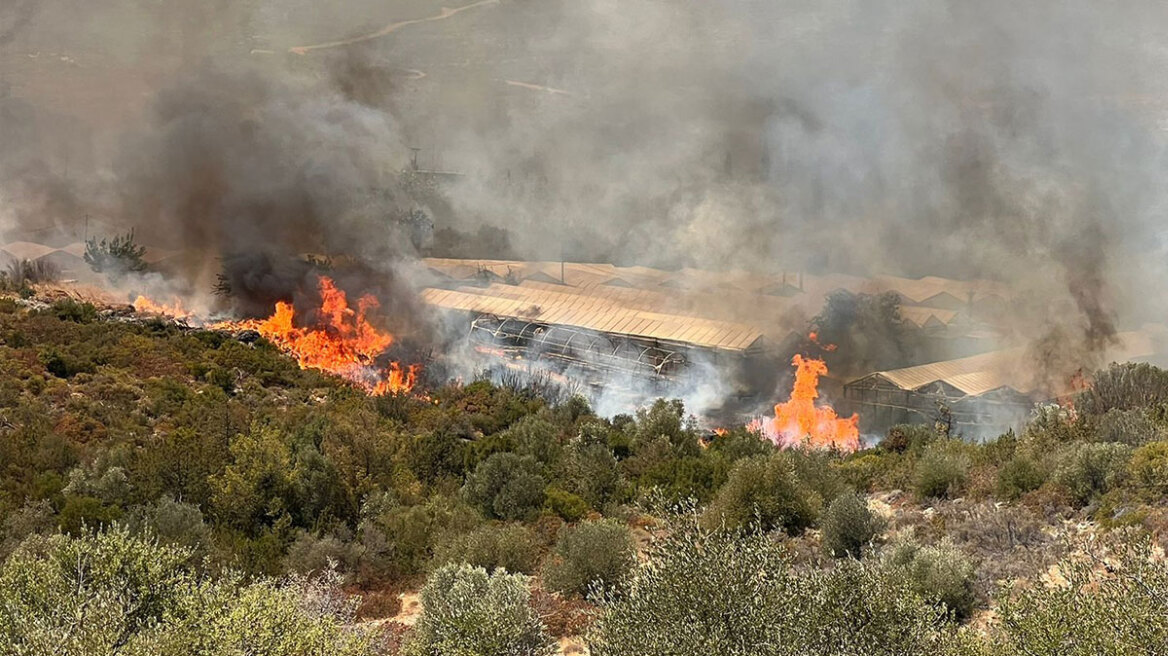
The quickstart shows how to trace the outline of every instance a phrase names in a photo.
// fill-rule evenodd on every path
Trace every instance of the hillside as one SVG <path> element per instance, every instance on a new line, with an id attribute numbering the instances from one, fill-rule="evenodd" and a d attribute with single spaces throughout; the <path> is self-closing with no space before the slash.
<path id="1" fill-rule="evenodd" d="M 579 399 L 555 398 L 554 387 L 447 384 L 418 394 L 371 397 L 338 378 L 304 369 L 262 339 L 184 326 L 66 299 L 51 303 L 9 297 L 0 301 L 0 488 L 2 597 L 22 589 L 32 571 L 72 581 L 97 598 L 139 579 L 76 581 L 77 571 L 50 567 L 65 552 L 135 570 L 159 558 L 163 569 L 213 587 L 245 607 L 257 593 L 292 599 L 328 594 L 352 601 L 307 614 L 303 622 L 326 635 L 363 635 L 360 646 L 329 637 L 324 653 L 394 653 L 395 645 L 485 640 L 482 631 L 502 620 L 518 644 L 543 644 L 552 637 L 585 636 L 595 653 L 655 653 L 648 646 L 621 648 L 630 635 L 736 654 L 710 626 L 685 639 L 671 622 L 708 622 L 728 603 L 746 627 L 822 625 L 799 639 L 810 645 L 838 639 L 824 633 L 855 625 L 854 644 L 825 653 L 924 653 L 938 645 L 959 655 L 1049 639 L 1028 634 L 1034 623 L 1060 622 L 1079 645 L 1111 639 L 1113 630 L 1144 646 L 1164 635 L 1162 556 L 1148 561 L 1138 548 L 1163 538 L 1168 459 L 1164 412 L 1168 374 L 1142 364 L 1104 371 L 1072 410 L 1051 408 L 1039 414 L 1024 433 L 976 445 L 925 427 L 895 427 L 878 447 L 853 454 L 780 450 L 741 427 L 716 436 L 698 432 L 679 403 L 662 400 L 632 416 L 598 417 Z M 1073 577 L 1085 555 L 1110 559 L 1113 580 L 1092 592 L 1100 606 L 1067 605 L 1042 586 Z M 50 609 L 0 605 L 0 635 L 15 645 L 36 644 L 27 626 Z M 1078 625 L 1084 612 L 1150 616 L 1128 628 Z M 486 595 L 469 610 L 446 597 L 466 585 Z M 427 584 L 420 608 L 400 609 L 400 596 Z M 777 577 L 761 589 L 740 576 L 756 567 Z M 670 599 L 703 609 L 700 616 L 673 615 Z M 782 614 L 802 594 L 804 599 L 805 620 Z M 303 653 L 290 645 L 263 653 Z"/>

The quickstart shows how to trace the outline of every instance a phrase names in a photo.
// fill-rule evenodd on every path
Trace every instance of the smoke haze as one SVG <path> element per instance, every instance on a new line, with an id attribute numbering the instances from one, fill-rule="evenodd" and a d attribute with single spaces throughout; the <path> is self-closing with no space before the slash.
<path id="1" fill-rule="evenodd" d="M 472 236 L 484 226 L 506 229 L 519 257 L 673 266 L 1003 279 L 1022 297 L 1008 324 L 1008 341 L 1030 344 L 1036 361 L 1071 352 L 1088 361 L 1123 327 L 1157 316 L 1164 269 L 1165 141 L 1168 9 L 1162 2 L 969 2 L 838 0 L 501 0 L 466 4 L 453 13 L 428 0 L 311 2 L 262 0 L 181 3 L 105 0 L 100 4 L 48 0 L 5 4 L 0 11 L 0 217 L 11 234 L 51 228 L 74 229 L 86 213 L 173 247 L 200 248 L 208 257 L 190 266 L 189 279 L 202 290 L 222 261 L 248 312 L 299 286 L 301 273 L 279 261 L 303 252 L 346 253 L 363 263 L 394 303 L 407 308 L 413 242 L 386 220 L 421 208 L 439 226 Z M 415 155 L 421 168 L 460 171 L 466 176 L 440 197 L 398 176 Z"/>

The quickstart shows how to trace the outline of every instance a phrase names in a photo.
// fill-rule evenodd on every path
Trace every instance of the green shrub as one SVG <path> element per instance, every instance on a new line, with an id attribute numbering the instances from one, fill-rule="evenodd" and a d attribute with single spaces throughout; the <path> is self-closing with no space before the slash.
<path id="1" fill-rule="evenodd" d="M 97 318 L 97 311 L 95 306 L 89 303 L 79 302 L 70 298 L 55 301 L 49 311 L 60 320 L 84 324 L 93 323 Z"/>
<path id="2" fill-rule="evenodd" d="M 317 574 L 338 567 L 345 571 L 354 570 L 361 556 L 360 545 L 332 534 L 317 535 L 304 531 L 299 531 L 287 551 L 284 561 L 284 567 L 287 571 L 304 574 Z"/>
<path id="3" fill-rule="evenodd" d="M 606 444 L 588 443 L 581 439 L 571 445 L 561 463 L 557 477 L 564 490 L 572 493 L 583 499 L 590 507 L 598 509 L 619 497 L 623 483 L 618 462 L 615 456 Z"/>
<path id="4" fill-rule="evenodd" d="M 837 470 L 845 482 L 854 489 L 868 492 L 876 490 L 881 486 L 889 486 L 893 488 L 903 488 L 899 483 L 907 469 L 904 463 L 909 459 L 895 452 L 859 451 L 850 455 L 839 463 Z"/>
<path id="5" fill-rule="evenodd" d="M 469 532 L 482 521 L 474 509 L 458 500 L 437 495 L 421 505 L 401 505 L 387 495 L 375 495 L 366 501 L 362 509 L 363 518 L 357 531 L 364 551 L 362 563 L 366 569 L 365 576 L 372 579 L 402 576 L 421 573 L 432 563 L 436 547 L 450 535 Z"/>
<path id="6" fill-rule="evenodd" d="M 1088 441 L 1092 435 L 1083 416 L 1075 413 L 1067 408 L 1056 405 L 1039 405 L 1035 410 L 1020 440 L 1020 444 L 1030 447 L 1036 453 L 1052 450 L 1071 442 Z"/>
<path id="7" fill-rule="evenodd" d="M 45 535 L 55 532 L 58 528 L 54 511 L 50 502 L 46 500 L 27 501 L 24 505 L 12 512 L 8 512 L 0 525 L 0 563 L 26 539 L 33 535 Z"/>
<path id="8" fill-rule="evenodd" d="M 1102 554 L 1092 547 L 1090 558 L 1065 559 L 1057 568 L 1061 581 L 1047 584 L 1036 582 L 1023 589 L 1008 589 L 1002 594 L 997 611 L 1001 628 L 997 641 L 1000 654 L 1026 654 L 1032 656 L 1089 656 L 1104 654 L 1120 656 L 1162 654 L 1168 642 L 1168 608 L 1165 600 L 1168 593 L 1168 567 L 1162 557 L 1155 556 L 1148 540 L 1136 539 L 1119 544 L 1118 553 Z M 1102 559 L 1106 554 L 1108 558 L 1106 567 Z"/>
<path id="9" fill-rule="evenodd" d="M 520 455 L 529 456 L 544 466 L 551 466 L 558 462 L 563 454 L 563 448 L 558 439 L 559 432 L 556 426 L 541 416 L 537 415 L 528 415 L 515 423 L 503 433 L 504 442 L 515 444 L 513 450 Z"/>
<path id="10" fill-rule="evenodd" d="M 546 482 L 539 472 L 540 467 L 534 459 L 510 453 L 496 453 L 480 463 L 468 478 L 462 492 L 469 503 L 480 508 L 487 517 L 506 520 L 531 519 L 543 504 Z"/>
<path id="11" fill-rule="evenodd" d="M 792 591 L 795 586 L 785 550 L 761 535 L 740 538 L 725 532 L 711 532 L 685 526 L 652 544 L 647 551 L 648 562 L 637 567 L 630 579 L 627 591 L 607 602 L 589 637 L 590 652 L 598 656 L 664 656 L 668 654 L 781 654 L 780 647 L 788 638 L 784 630 L 796 609 Z"/>
<path id="12" fill-rule="evenodd" d="M 838 466 L 840 462 L 840 455 L 829 451 L 793 449 L 784 453 L 793 463 L 796 475 L 801 485 L 812 493 L 812 506 L 817 513 L 838 497 L 852 491 Z"/>
<path id="13" fill-rule="evenodd" d="M 58 516 L 59 525 L 62 531 L 75 536 L 81 535 L 88 529 L 96 529 L 105 527 L 110 525 L 122 517 L 123 511 L 119 506 L 108 504 L 97 498 L 89 496 L 70 496 L 65 497 L 65 502 Z"/>
<path id="14" fill-rule="evenodd" d="M 1002 465 L 997 474 L 996 487 L 997 494 L 1000 498 L 1011 501 L 1016 500 L 1025 494 L 1033 491 L 1042 486 L 1046 479 L 1046 474 L 1041 465 L 1033 458 L 1027 455 L 1019 454 Z"/>
<path id="15" fill-rule="evenodd" d="M 568 522 L 573 522 L 581 520 L 589 510 L 589 504 L 581 497 L 553 486 L 546 489 L 546 506 L 549 510 Z"/>
<path id="16" fill-rule="evenodd" d="M 468 533 L 444 540 L 435 550 L 435 563 L 439 565 L 464 563 L 490 571 L 502 569 L 512 573 L 532 574 L 536 569 L 540 558 L 541 546 L 537 537 L 531 529 L 518 524 L 501 525 L 497 524 L 487 524 Z"/>
<path id="17" fill-rule="evenodd" d="M 1163 428 L 1149 417 L 1149 412 L 1144 409 L 1126 409 L 1113 408 L 1096 418 L 1094 423 L 1095 431 L 1095 440 L 1101 442 L 1112 442 L 1136 446 L 1163 439 L 1165 435 Z"/>
<path id="18" fill-rule="evenodd" d="M 1088 504 L 1096 497 L 1105 493 L 1118 483 L 1123 474 L 1132 450 L 1127 445 L 1102 443 L 1080 443 L 1069 445 L 1059 456 L 1059 465 L 1054 474 L 1054 481 L 1066 489 L 1074 502 L 1081 506 Z"/>
<path id="19" fill-rule="evenodd" d="M 551 655 L 555 648 L 542 623 L 529 604 L 530 594 L 527 576 L 497 572 L 489 574 L 482 568 L 452 564 L 441 567 L 430 575 L 421 593 L 423 610 L 402 652 L 406 656 L 440 656 L 449 654 L 463 656 L 530 656 Z"/>
<path id="20" fill-rule="evenodd" d="M 658 399 L 650 406 L 638 409 L 636 413 L 636 424 L 633 442 L 638 445 L 651 443 L 659 438 L 666 438 L 678 455 L 696 456 L 699 452 L 698 437 L 694 424 L 685 420 L 684 407 L 682 401 L 676 399 L 670 400 Z"/>
<path id="21" fill-rule="evenodd" d="M 159 655 L 249 653 L 276 656 L 344 656 L 373 655 L 372 632 L 352 626 L 352 605 L 339 600 L 336 578 L 315 582 L 297 578 L 281 585 L 265 579 L 245 585 L 237 576 L 209 579 L 192 568 L 190 551 L 133 536 L 122 527 L 74 539 L 61 535 L 25 545 L 0 566 L 0 649 L 6 654 L 60 654 L 71 656 L 98 654 L 155 654 Z"/>
<path id="22" fill-rule="evenodd" d="M 153 535 L 161 542 L 186 548 L 197 554 L 204 552 L 211 544 L 211 529 L 204 521 L 203 514 L 197 506 L 176 501 L 167 495 L 152 504 L 135 508 L 130 514 L 128 524 L 135 532 Z"/>
<path id="23" fill-rule="evenodd" d="M 545 566 L 542 578 L 547 588 L 567 594 L 586 595 L 591 592 L 613 591 L 623 581 L 635 563 L 635 546 L 627 528 L 613 520 L 585 521 L 562 530 L 556 544 L 551 558 Z"/>
<path id="24" fill-rule="evenodd" d="M 853 494 L 845 494 L 839 496 L 829 504 L 821 520 L 823 547 L 826 553 L 834 557 L 848 557 L 859 558 L 864 546 L 870 543 L 883 530 L 884 522 L 870 510 L 864 497 Z"/>
<path id="25" fill-rule="evenodd" d="M 1168 495 L 1168 441 L 1160 441 L 1144 445 L 1134 451 L 1128 465 L 1128 473 L 1126 486 L 1134 489 L 1138 495 L 1151 501 L 1159 501 Z"/>
<path id="26" fill-rule="evenodd" d="M 1082 392 L 1076 402 L 1076 407 L 1083 413 L 1097 415 L 1101 415 L 1113 409 L 1128 410 L 1154 409 L 1164 405 L 1168 400 L 1168 372 L 1147 363 L 1127 363 L 1125 364 L 1114 364 L 1095 374 L 1090 387 Z"/>
<path id="27" fill-rule="evenodd" d="M 728 479 L 705 512 L 704 523 L 709 528 L 741 529 L 756 525 L 763 530 L 781 528 L 792 534 L 800 533 L 815 521 L 815 512 L 813 494 L 801 484 L 791 459 L 786 453 L 779 452 L 769 456 L 759 456 L 739 461 L 731 471 Z"/>
<path id="28" fill-rule="evenodd" d="M 957 440 L 938 440 L 928 445 L 917 462 L 914 471 L 914 488 L 918 497 L 923 499 L 951 497 L 959 493 L 965 484 L 973 461 L 967 454 L 967 445 Z"/>
<path id="29" fill-rule="evenodd" d="M 977 604 L 975 585 L 975 568 L 966 556 L 950 543 L 944 542 L 934 546 L 920 546 L 907 541 L 894 547 L 886 558 L 886 564 L 905 575 L 909 586 L 917 595 L 945 610 L 955 619 L 960 621 L 970 617 Z"/>
<path id="30" fill-rule="evenodd" d="M 887 576 L 882 568 L 848 560 L 827 571 L 813 568 L 802 574 L 795 572 L 783 547 L 761 534 L 742 535 L 708 531 L 685 523 L 671 527 L 671 533 L 650 546 L 646 560 L 637 567 L 624 590 L 606 601 L 589 636 L 590 652 L 597 656 L 659 656 L 705 654 L 736 656 L 800 656 L 811 654 L 882 656 L 930 656 L 944 652 L 940 649 L 949 632 L 939 613 L 905 586 L 903 577 Z"/>

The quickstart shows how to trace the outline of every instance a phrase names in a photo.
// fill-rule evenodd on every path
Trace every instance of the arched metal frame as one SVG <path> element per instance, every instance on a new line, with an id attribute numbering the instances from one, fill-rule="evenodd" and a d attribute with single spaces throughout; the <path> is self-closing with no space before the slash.
<path id="1" fill-rule="evenodd" d="M 624 372 L 657 378 L 676 378 L 690 363 L 685 346 L 634 336 L 595 332 L 572 327 L 491 315 L 480 315 L 471 320 L 468 338 L 473 343 L 501 350 L 512 357 L 530 359 L 547 359 L 568 366 L 574 365 L 606 371 Z"/>

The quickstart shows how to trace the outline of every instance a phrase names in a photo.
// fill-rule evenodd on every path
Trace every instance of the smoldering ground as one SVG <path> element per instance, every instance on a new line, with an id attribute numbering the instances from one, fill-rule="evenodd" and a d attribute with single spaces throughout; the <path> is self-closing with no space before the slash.
<path id="1" fill-rule="evenodd" d="M 1089 361 L 1119 328 L 1157 315 L 1163 256 L 1164 165 L 1165 53 L 1155 48 L 1168 30 L 1168 7 L 1142 0 L 1117 6 L 1086 2 L 908 2 L 756 0 L 500 0 L 445 16 L 436 3 L 418 0 L 394 6 L 352 0 L 324 11 L 305 2 L 256 1 L 176 6 L 113 0 L 104 19 L 84 28 L 69 20 L 72 3 L 58 0 L 16 25 L 19 35 L 0 44 L 10 82 L 6 101 L 31 110 L 4 114 L 4 138 L 19 134 L 24 145 L 2 170 L 40 173 L 4 176 L 5 213 L 17 224 L 73 221 L 86 208 L 208 253 L 207 267 L 216 272 L 224 260 L 237 288 L 256 290 L 256 303 L 301 281 L 256 265 L 256 254 L 346 253 L 390 281 L 386 296 L 408 314 L 412 277 L 395 265 L 414 256 L 408 238 L 384 227 L 386 217 L 421 207 L 442 227 L 473 235 L 483 226 L 505 227 L 519 256 L 600 260 L 628 264 L 993 278 L 1011 284 L 1022 300 L 1009 312 L 1003 343 L 1034 344 L 1035 366 L 1045 366 L 1052 351 Z M 70 81 L 55 68 L 31 68 L 28 55 L 53 47 L 100 79 L 132 74 L 139 94 L 86 96 L 98 102 L 74 108 L 38 91 L 41 78 Z M 86 167 L 63 167 L 58 139 L 27 140 L 22 125 L 60 115 L 88 125 Z M 467 175 L 438 201 L 401 184 L 396 173 L 410 165 L 414 146 L 425 167 L 455 169 Z M 68 198 L 67 209 L 43 202 Z"/>

